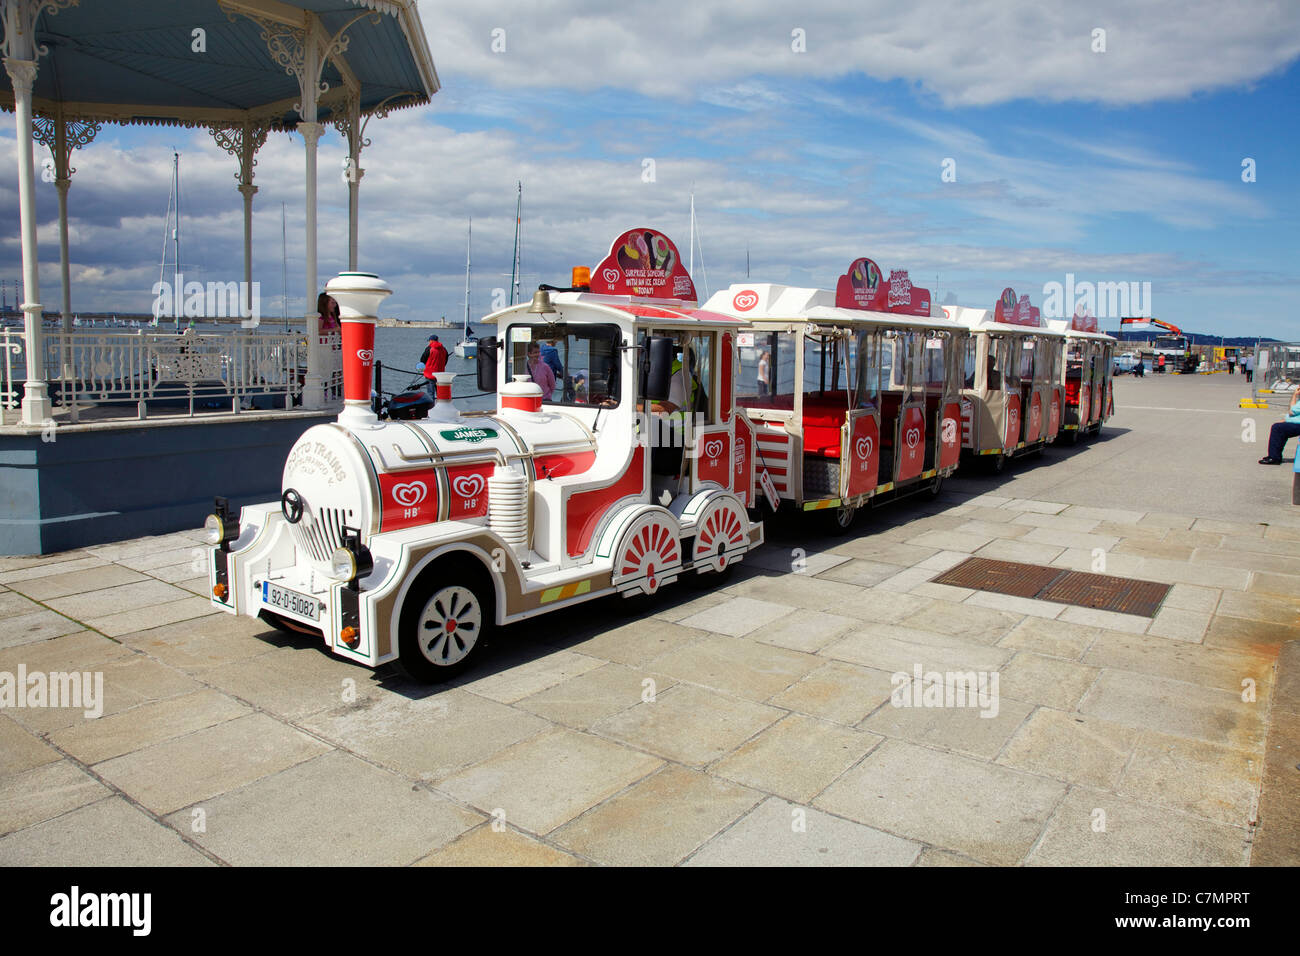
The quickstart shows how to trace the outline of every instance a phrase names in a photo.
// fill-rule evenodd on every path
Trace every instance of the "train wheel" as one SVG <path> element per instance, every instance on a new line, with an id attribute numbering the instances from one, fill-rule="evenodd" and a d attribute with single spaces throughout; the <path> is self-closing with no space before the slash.
<path id="1" fill-rule="evenodd" d="M 1003 473 L 1009 460 L 1009 456 L 1005 454 L 1000 454 L 993 456 L 989 456 L 988 470 L 995 475 Z"/>
<path id="2" fill-rule="evenodd" d="M 847 534 L 853 526 L 857 518 L 859 509 L 849 505 L 828 509 L 825 519 L 826 532 L 836 537 Z"/>
<path id="3" fill-rule="evenodd" d="M 425 683 L 434 683 L 449 679 L 467 668 L 475 652 L 481 648 L 492 625 L 492 606 L 483 598 L 481 583 L 465 580 L 452 584 L 443 579 L 419 595 L 408 597 L 400 626 L 400 664 L 412 678 Z"/>
<path id="4" fill-rule="evenodd" d="M 933 482 L 928 492 L 930 498 L 938 498 L 941 493 L 944 479 L 942 474 L 936 474 Z"/>

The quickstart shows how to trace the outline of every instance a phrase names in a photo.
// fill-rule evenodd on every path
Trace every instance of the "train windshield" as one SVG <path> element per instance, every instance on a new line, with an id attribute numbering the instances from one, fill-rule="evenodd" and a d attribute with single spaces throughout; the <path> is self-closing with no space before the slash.
<path id="1" fill-rule="evenodd" d="M 620 398 L 618 378 L 620 335 L 617 325 L 568 325 L 563 322 L 533 325 L 512 324 L 506 331 L 508 346 L 505 350 L 506 373 L 508 380 L 515 375 L 526 375 L 543 388 L 543 402 L 562 405 L 617 404 Z"/>

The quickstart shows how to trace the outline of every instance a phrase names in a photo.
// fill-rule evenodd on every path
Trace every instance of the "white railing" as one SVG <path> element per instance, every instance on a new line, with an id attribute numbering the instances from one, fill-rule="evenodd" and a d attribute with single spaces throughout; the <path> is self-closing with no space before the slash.
<path id="1" fill-rule="evenodd" d="M 290 407 L 300 399 L 307 368 L 307 340 L 301 332 L 236 331 L 201 334 L 191 328 L 180 334 L 152 331 L 76 331 L 46 330 L 43 337 L 44 365 L 49 394 L 56 413 L 66 412 L 74 422 L 85 409 L 104 406 L 134 406 L 135 418 L 164 414 L 224 411 L 234 414 L 256 407 Z M 18 420 L 26 368 L 26 340 L 21 328 L 0 329 L 0 425 Z M 342 388 L 341 342 L 338 332 L 321 335 L 321 371 L 328 400 L 340 398 Z"/>

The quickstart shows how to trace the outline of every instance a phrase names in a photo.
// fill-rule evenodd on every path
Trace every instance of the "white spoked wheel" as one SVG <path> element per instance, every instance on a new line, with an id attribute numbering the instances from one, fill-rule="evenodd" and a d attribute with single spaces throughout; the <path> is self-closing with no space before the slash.
<path id="1" fill-rule="evenodd" d="M 730 496 L 723 496 L 711 503 L 697 524 L 697 530 L 693 550 L 693 563 L 696 570 L 721 573 L 728 570 L 731 562 L 729 554 L 743 548 L 748 539 L 748 519 L 742 506 Z"/>
<path id="2" fill-rule="evenodd" d="M 614 585 L 627 594 L 638 593 L 652 595 L 664 584 L 675 580 L 682 563 L 678 528 L 675 521 L 665 512 L 653 511 L 638 518 L 624 534 L 615 553 Z"/>
<path id="3" fill-rule="evenodd" d="M 850 505 L 842 505 L 828 510 L 825 525 L 829 533 L 836 536 L 846 534 L 852 529 L 857 517 L 858 509 Z"/>
<path id="4" fill-rule="evenodd" d="M 441 588 L 432 595 L 419 615 L 417 641 L 421 654 L 432 664 L 439 667 L 449 667 L 460 663 L 471 653 L 478 641 L 483 625 L 483 612 L 477 596 L 469 588 L 453 585 Z"/>
<path id="5" fill-rule="evenodd" d="M 469 573 L 449 581 L 451 564 L 445 562 L 426 571 L 424 588 L 411 595 L 405 603 L 399 627 L 399 664 L 413 679 L 425 683 L 435 683 L 447 680 L 472 665 L 479 650 L 485 643 L 494 621 L 490 582 Z"/>

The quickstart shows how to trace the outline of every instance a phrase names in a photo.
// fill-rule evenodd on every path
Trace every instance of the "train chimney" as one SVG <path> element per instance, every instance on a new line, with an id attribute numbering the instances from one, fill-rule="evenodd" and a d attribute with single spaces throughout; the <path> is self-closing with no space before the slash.
<path id="1" fill-rule="evenodd" d="M 367 424 L 377 422 L 371 403 L 373 376 L 375 330 L 380 303 L 393 292 L 389 285 L 373 273 L 344 272 L 329 281 L 324 290 L 338 303 L 342 332 L 344 407 L 338 419 L 341 423 Z"/>

